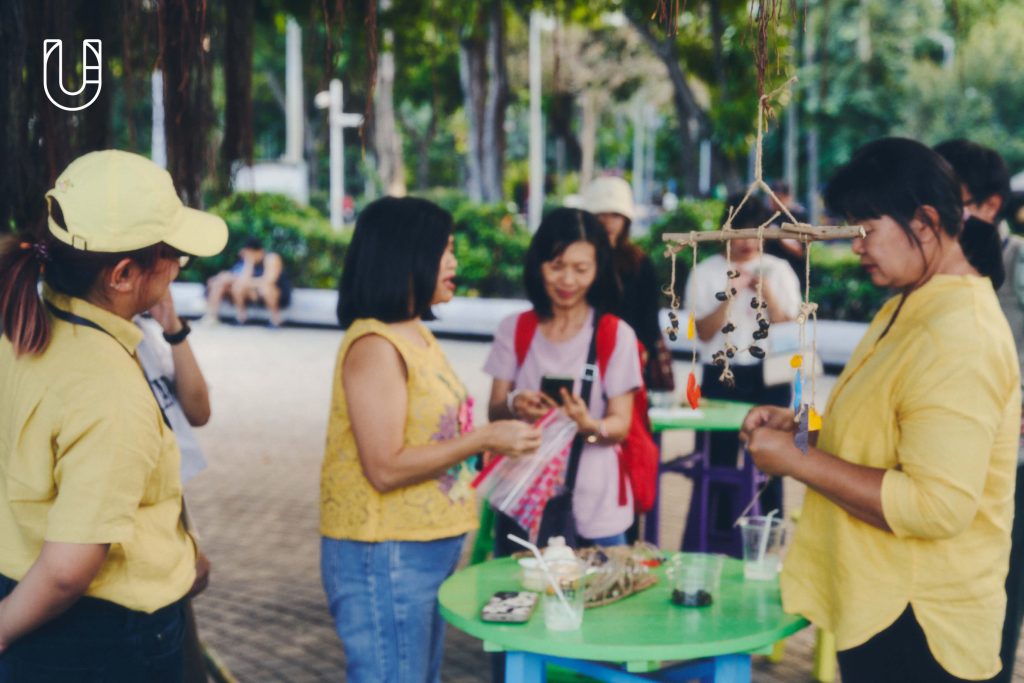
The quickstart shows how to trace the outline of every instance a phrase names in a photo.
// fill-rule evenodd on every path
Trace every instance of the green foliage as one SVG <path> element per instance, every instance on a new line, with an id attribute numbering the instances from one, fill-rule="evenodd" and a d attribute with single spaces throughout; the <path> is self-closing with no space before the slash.
<path id="1" fill-rule="evenodd" d="M 465 202 L 449 208 L 455 220 L 455 252 L 458 262 L 457 293 L 463 296 L 518 297 L 524 295 L 522 283 L 523 265 L 530 240 L 530 235 L 521 217 L 499 204 L 477 204 Z"/>
<path id="2" fill-rule="evenodd" d="M 237 259 L 237 253 L 245 239 L 252 236 L 259 237 L 267 250 L 279 253 L 284 261 L 286 270 L 296 287 L 336 288 L 352 231 L 337 233 L 332 230 L 326 218 L 314 208 L 300 206 L 284 195 L 260 193 L 241 193 L 228 196 L 209 210 L 225 220 L 229 229 L 228 245 L 222 253 L 215 257 L 198 260 L 195 266 L 182 273 L 182 279 L 200 282 L 220 271 L 229 269 Z"/>
<path id="3" fill-rule="evenodd" d="M 650 227 L 648 234 L 633 240 L 637 245 L 652 258 L 659 281 L 667 287 L 671 279 L 671 259 L 665 256 L 665 243 L 661 237 L 666 233 L 716 230 L 724 205 L 718 200 L 683 200 L 674 211 L 663 214 L 654 221 Z M 692 256 L 688 250 L 677 259 L 676 290 L 682 296 L 684 285 L 690 269 Z M 711 249 L 699 250 L 701 257 L 715 252 Z"/>
<path id="4" fill-rule="evenodd" d="M 1024 128 L 1024 40 L 1019 27 L 1024 24 L 1024 7 L 1017 5 L 1004 5 L 992 16 L 973 25 L 965 41 L 959 45 L 958 69 L 947 69 L 933 62 L 916 62 L 911 68 L 914 97 L 908 102 L 904 115 L 905 127 L 908 133 L 930 144 L 953 138 L 963 137 L 998 150 L 1013 170 L 1024 168 L 1024 142 L 1017 133 Z"/>

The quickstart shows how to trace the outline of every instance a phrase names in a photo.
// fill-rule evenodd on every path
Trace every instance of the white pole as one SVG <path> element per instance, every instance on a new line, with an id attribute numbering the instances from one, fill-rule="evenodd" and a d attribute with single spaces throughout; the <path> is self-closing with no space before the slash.
<path id="1" fill-rule="evenodd" d="M 635 201 L 640 207 L 646 206 L 646 197 L 644 183 L 645 166 L 644 157 L 646 147 L 645 138 L 646 121 L 645 121 L 643 104 L 637 99 L 634 117 L 633 164 L 632 163 L 633 189 Z"/>
<path id="2" fill-rule="evenodd" d="M 165 117 L 163 101 L 163 84 L 162 71 L 154 70 L 151 77 L 152 119 L 151 152 L 152 161 L 162 168 L 166 168 L 167 162 L 165 130 Z"/>
<path id="3" fill-rule="evenodd" d="M 343 225 L 344 180 L 343 129 L 341 116 L 343 111 L 343 93 L 342 82 L 338 79 L 332 79 L 329 87 L 330 97 L 329 120 L 330 172 L 330 219 L 332 227 L 336 230 L 341 230 Z"/>
<path id="4" fill-rule="evenodd" d="M 303 157 L 303 123 L 304 115 L 303 106 L 301 29 L 293 17 L 289 17 L 286 26 L 286 145 L 283 160 L 290 163 L 299 163 Z"/>
<path id="5" fill-rule="evenodd" d="M 659 122 L 653 105 L 648 105 L 645 109 L 645 122 L 646 126 L 645 131 L 647 150 L 645 154 L 645 177 L 644 184 L 647 195 L 648 204 L 650 201 L 650 196 L 654 189 L 656 154 L 655 150 L 657 130 L 659 126 Z"/>
<path id="6" fill-rule="evenodd" d="M 705 139 L 701 141 L 699 149 L 699 175 L 698 188 L 701 195 L 709 195 L 711 190 L 711 145 L 710 140 Z"/>
<path id="7" fill-rule="evenodd" d="M 542 126 L 541 97 L 542 82 L 540 37 L 543 13 L 535 8 L 530 14 L 529 31 L 529 89 L 530 95 L 529 124 L 530 128 L 529 153 L 528 225 L 531 232 L 536 231 L 542 219 L 544 196 L 544 132 Z"/>

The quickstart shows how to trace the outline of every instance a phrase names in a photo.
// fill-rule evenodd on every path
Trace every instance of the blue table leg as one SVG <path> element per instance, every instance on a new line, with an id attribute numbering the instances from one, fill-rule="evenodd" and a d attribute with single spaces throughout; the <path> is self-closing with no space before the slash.
<path id="1" fill-rule="evenodd" d="M 734 654 L 716 657 L 713 661 L 713 672 L 710 680 L 714 683 L 751 683 L 751 657 L 747 654 Z"/>
<path id="2" fill-rule="evenodd" d="M 505 683 L 544 683 L 546 679 L 546 665 L 543 657 L 532 653 L 517 651 L 508 651 L 506 655 Z"/>

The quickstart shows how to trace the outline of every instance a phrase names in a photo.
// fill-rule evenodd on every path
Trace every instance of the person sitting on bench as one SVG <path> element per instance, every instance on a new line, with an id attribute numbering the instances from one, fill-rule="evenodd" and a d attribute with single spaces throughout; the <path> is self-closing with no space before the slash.
<path id="1" fill-rule="evenodd" d="M 247 321 L 247 305 L 251 303 L 262 305 L 268 310 L 271 327 L 281 326 L 281 309 L 287 307 L 290 301 L 291 286 L 283 267 L 283 260 L 279 254 L 266 251 L 259 237 L 250 237 L 243 243 L 238 260 L 230 270 L 221 272 L 207 281 L 208 301 L 208 320 L 217 322 L 221 302 L 228 294 L 236 307 L 236 319 L 241 325 Z"/>

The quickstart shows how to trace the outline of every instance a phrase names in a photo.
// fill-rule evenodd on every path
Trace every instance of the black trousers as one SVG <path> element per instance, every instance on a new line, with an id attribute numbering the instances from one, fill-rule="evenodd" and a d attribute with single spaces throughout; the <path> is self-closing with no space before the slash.
<path id="1" fill-rule="evenodd" d="M 1003 669 L 994 680 L 1000 683 L 1009 683 L 1012 679 L 1018 642 L 1020 636 L 1022 617 L 1024 617 L 1024 467 L 1018 466 L 1016 475 L 1015 512 L 1011 535 L 1011 551 L 1008 574 L 1005 585 L 1007 600 L 1007 607 L 1004 619 L 1000 654 Z"/>
<path id="2" fill-rule="evenodd" d="M 66 611 L 15 642 L 0 657 L 0 683 L 142 683 L 181 683 L 183 679 L 184 600 L 180 600 L 151 614 L 135 611 L 108 601 L 90 597 L 81 597 Z M 0 575 L 0 598 L 6 597 L 14 588 L 17 582 Z"/>
<path id="3" fill-rule="evenodd" d="M 929 650 L 924 633 L 915 617 L 912 607 L 908 606 L 901 616 L 890 626 L 860 646 L 837 653 L 843 683 L 959 683 L 967 680 L 953 676 L 939 664 Z"/>
<path id="4" fill-rule="evenodd" d="M 703 397 L 770 405 L 787 406 L 790 399 L 790 386 L 786 384 L 769 387 L 764 386 L 762 363 L 750 365 L 735 365 L 731 367 L 735 378 L 735 386 L 731 389 L 720 382 L 721 369 L 713 365 L 703 364 L 703 377 L 701 385 L 701 393 Z M 740 446 L 738 432 L 718 431 L 710 433 L 710 452 L 711 464 L 715 466 L 735 466 Z M 765 513 L 776 508 L 782 513 L 783 488 L 781 479 L 776 477 L 770 481 L 760 499 L 761 508 Z M 720 504 L 718 510 L 711 513 L 717 530 L 729 529 L 735 520 L 729 518 L 729 504 Z M 722 491 L 719 500 L 728 503 L 726 496 L 730 495 L 731 491 Z"/>

